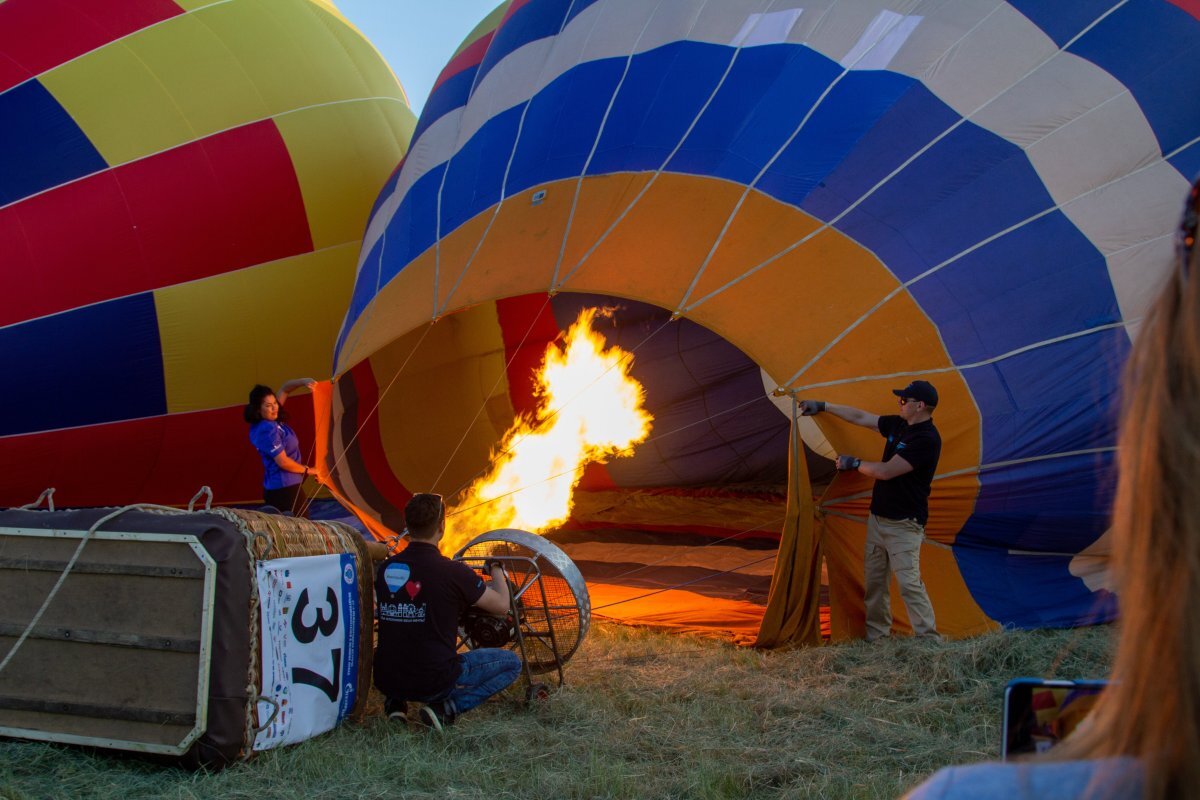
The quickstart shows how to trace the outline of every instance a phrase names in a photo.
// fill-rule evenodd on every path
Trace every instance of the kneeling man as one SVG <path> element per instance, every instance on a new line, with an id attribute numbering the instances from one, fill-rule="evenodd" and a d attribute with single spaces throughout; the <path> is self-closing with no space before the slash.
<path id="1" fill-rule="evenodd" d="M 511 685 L 521 672 L 519 655 L 507 649 L 478 649 L 457 653 L 457 632 L 461 615 L 470 605 L 500 616 L 510 611 L 509 585 L 500 565 L 491 566 L 491 584 L 486 584 L 472 568 L 443 556 L 437 546 L 445 532 L 445 508 L 441 496 L 435 494 L 415 494 L 405 507 L 405 521 L 411 541 L 405 550 L 380 564 L 375 579 L 379 616 L 379 632 L 374 664 L 374 684 L 385 696 L 385 711 L 391 719 L 407 720 L 407 701 L 424 702 L 418 722 L 439 731 L 461 714 Z"/>

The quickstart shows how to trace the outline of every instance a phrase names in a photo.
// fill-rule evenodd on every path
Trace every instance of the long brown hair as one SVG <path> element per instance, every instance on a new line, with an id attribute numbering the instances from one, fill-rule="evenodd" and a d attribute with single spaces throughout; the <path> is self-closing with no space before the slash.
<path id="1" fill-rule="evenodd" d="M 1139 758 L 1144 768 L 1144 798 L 1200 796 L 1200 292 L 1195 223 L 1200 184 L 1194 184 L 1188 198 L 1175 269 L 1151 310 L 1125 369 L 1125 391 L 1119 447 L 1119 481 L 1113 519 L 1114 564 L 1121 606 L 1118 644 L 1110 683 L 1087 725 L 1059 749 L 1058 757 L 1089 758 L 1125 755 Z M 1111 786 L 1092 786 L 1102 797 Z"/>

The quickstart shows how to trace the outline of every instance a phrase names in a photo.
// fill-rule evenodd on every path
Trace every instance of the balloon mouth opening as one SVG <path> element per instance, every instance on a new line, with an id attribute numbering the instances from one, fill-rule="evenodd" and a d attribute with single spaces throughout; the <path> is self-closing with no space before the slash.
<path id="1" fill-rule="evenodd" d="M 636 444 L 623 444 L 584 465 L 578 477 L 577 494 L 620 501 L 622 514 L 605 513 L 602 503 L 577 503 L 561 528 L 595 527 L 605 522 L 637 523 L 632 508 L 648 495 L 675 498 L 678 505 L 702 506 L 704 497 L 757 497 L 778 506 L 787 492 L 789 417 L 773 405 L 756 362 L 718 333 L 655 305 L 601 294 L 531 294 L 484 303 L 444 316 L 393 341 L 345 373 L 352 385 L 369 387 L 356 396 L 357 409 L 345 409 L 342 418 L 376 416 L 375 468 L 390 473 L 389 479 L 409 492 L 434 490 L 446 495 L 451 508 L 464 502 L 468 488 L 506 449 L 503 437 L 516 420 L 564 416 L 596 389 L 589 379 L 548 408 L 536 374 L 548 348 L 562 350 L 569 330 L 584 310 L 593 309 L 592 326 L 604 349 L 616 349 L 629 364 L 628 375 L 640 388 L 652 429 Z M 643 528 L 716 527 L 694 524 L 698 513 L 686 512 L 679 525 L 652 513 Z M 581 426 L 603 421 L 611 414 L 600 408 L 578 415 Z M 812 476 L 824 476 L 826 461 L 806 449 Z M 507 489 L 517 494 L 531 490 L 518 482 Z"/>

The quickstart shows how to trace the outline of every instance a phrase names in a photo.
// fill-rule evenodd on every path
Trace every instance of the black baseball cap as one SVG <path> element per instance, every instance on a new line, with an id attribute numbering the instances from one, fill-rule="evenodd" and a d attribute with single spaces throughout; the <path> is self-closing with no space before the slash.
<path id="1" fill-rule="evenodd" d="M 896 389 L 892 390 L 896 396 L 914 399 L 922 402 L 931 407 L 936 407 L 938 403 L 938 393 L 930 382 L 919 380 L 915 380 L 902 389 Z"/>

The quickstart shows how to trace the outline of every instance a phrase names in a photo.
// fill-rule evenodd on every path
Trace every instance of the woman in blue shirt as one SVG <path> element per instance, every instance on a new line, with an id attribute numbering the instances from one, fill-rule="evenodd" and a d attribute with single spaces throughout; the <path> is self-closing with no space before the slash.
<path id="1" fill-rule="evenodd" d="M 290 392 L 302 386 L 310 386 L 315 382 L 307 378 L 285 382 L 277 396 L 269 386 L 257 385 L 249 393 L 249 401 L 244 410 L 244 418 L 250 426 L 249 439 L 258 451 L 264 466 L 264 503 L 286 513 L 299 514 L 306 510 L 306 498 L 302 490 L 303 481 L 310 473 L 315 474 L 317 470 L 302 463 L 298 439 L 295 433 L 285 422 L 286 416 L 283 407 Z"/>

